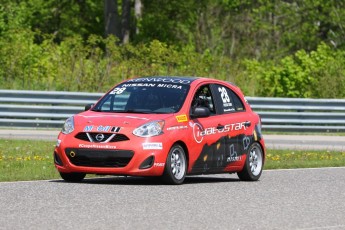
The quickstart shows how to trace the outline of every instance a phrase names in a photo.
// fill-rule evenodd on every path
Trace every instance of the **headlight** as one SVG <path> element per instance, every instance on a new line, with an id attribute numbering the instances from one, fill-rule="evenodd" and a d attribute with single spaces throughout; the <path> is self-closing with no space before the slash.
<path id="1" fill-rule="evenodd" d="M 64 124 L 61 132 L 65 134 L 68 134 L 74 131 L 74 120 L 73 116 L 71 117 L 70 117 L 66 120 Z"/>
<path id="2" fill-rule="evenodd" d="M 153 121 L 148 123 L 147 123 L 137 128 L 133 131 L 133 134 L 140 137 L 150 137 L 159 135 L 162 133 L 164 125 L 164 121 Z"/>

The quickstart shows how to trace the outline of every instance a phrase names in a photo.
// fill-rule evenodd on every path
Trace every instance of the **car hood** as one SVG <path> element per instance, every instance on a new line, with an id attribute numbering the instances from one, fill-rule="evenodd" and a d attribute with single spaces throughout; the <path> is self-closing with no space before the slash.
<path id="1" fill-rule="evenodd" d="M 101 126 L 131 127 L 135 128 L 148 122 L 156 120 L 164 120 L 175 115 L 171 114 L 145 114 L 123 113 L 115 113 L 101 112 L 87 111 L 74 116 L 75 126 L 80 129 L 84 129 L 87 126 L 92 126 L 97 127 Z"/>

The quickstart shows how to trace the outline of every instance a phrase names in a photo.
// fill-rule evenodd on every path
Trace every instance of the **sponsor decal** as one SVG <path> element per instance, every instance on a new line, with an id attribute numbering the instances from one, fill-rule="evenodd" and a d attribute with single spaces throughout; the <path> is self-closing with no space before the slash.
<path id="1" fill-rule="evenodd" d="M 242 156 L 237 154 L 236 150 L 235 152 L 235 148 L 234 144 L 231 144 L 229 150 L 229 155 L 231 155 L 227 158 L 227 162 L 240 161 L 242 160 Z"/>
<path id="2" fill-rule="evenodd" d="M 93 126 L 91 125 L 89 126 L 85 126 L 84 130 L 82 131 L 87 132 L 91 132 L 93 128 Z"/>
<path id="3" fill-rule="evenodd" d="M 219 172 L 224 172 L 224 170 L 231 170 L 231 166 L 240 166 L 239 162 L 244 162 L 247 150 L 244 150 L 243 142 L 245 142 L 249 139 L 252 144 L 253 140 L 253 136 L 247 136 L 243 134 L 238 134 L 240 135 L 230 137 L 229 135 L 222 136 L 211 144 L 205 143 L 202 148 L 197 159 L 191 167 L 191 173 L 206 173 L 210 172 L 214 173 Z"/>
<path id="4" fill-rule="evenodd" d="M 105 145 L 91 144 L 79 144 L 79 148 L 85 148 L 100 149 L 116 149 L 116 146 L 109 145 Z"/>
<path id="5" fill-rule="evenodd" d="M 176 116 L 177 122 L 187 122 L 188 120 L 187 116 L 184 114 L 182 115 L 180 115 Z"/>
<path id="6" fill-rule="evenodd" d="M 100 132 L 108 132 L 111 127 L 112 126 L 103 126 L 101 125 L 97 127 L 97 131 Z"/>
<path id="7" fill-rule="evenodd" d="M 189 127 L 187 126 L 171 126 L 173 127 L 169 127 L 168 126 L 167 131 L 175 130 L 186 129 Z"/>
<path id="8" fill-rule="evenodd" d="M 56 143 L 56 147 L 59 147 L 61 143 L 61 140 L 58 139 Z"/>
<path id="9" fill-rule="evenodd" d="M 147 83 L 132 83 L 130 84 L 123 84 L 122 87 L 154 87 L 157 85 L 154 83 L 149 83 L 151 84 Z"/>
<path id="10" fill-rule="evenodd" d="M 83 130 L 85 132 L 90 132 L 94 131 L 99 132 L 107 132 L 118 133 L 120 131 L 121 127 L 104 126 L 102 125 L 98 126 L 88 125 L 89 126 L 85 126 Z"/>
<path id="11" fill-rule="evenodd" d="M 193 126 L 193 134 L 194 138 L 197 143 L 201 143 L 203 139 L 203 136 L 199 134 L 201 133 L 203 129 L 201 125 L 198 123 L 194 123 Z"/>
<path id="12" fill-rule="evenodd" d="M 243 144 L 244 150 L 247 150 L 249 146 L 251 141 L 249 137 L 245 136 L 243 139 Z"/>
<path id="13" fill-rule="evenodd" d="M 227 162 L 231 162 L 240 161 L 242 160 L 242 156 L 237 156 L 233 157 L 229 157 L 227 158 Z"/>
<path id="14" fill-rule="evenodd" d="M 199 123 L 194 123 L 192 127 L 193 127 L 193 134 L 194 138 L 197 143 L 201 143 L 203 141 L 203 137 L 205 136 L 223 133 L 226 133 L 232 131 L 243 130 L 241 129 L 246 130 L 247 128 L 245 125 L 246 122 L 238 122 L 240 123 L 236 123 L 224 125 L 224 128 L 220 129 L 217 129 L 217 127 L 211 127 L 204 129 L 202 127 Z"/>
<path id="15" fill-rule="evenodd" d="M 163 146 L 161 142 L 149 142 L 145 143 L 142 143 L 143 149 L 146 150 L 162 150 L 163 148 Z"/>
<path id="16" fill-rule="evenodd" d="M 115 132 L 116 133 L 120 131 L 120 127 L 112 127 L 111 132 Z"/>
<path id="17" fill-rule="evenodd" d="M 165 163 L 154 163 L 154 167 L 164 167 L 165 165 Z"/>
<path id="18" fill-rule="evenodd" d="M 157 83 L 131 83 L 129 84 L 123 84 L 122 87 L 150 87 L 165 88 L 178 89 L 182 89 L 182 86 L 177 84 L 173 84 Z M 119 94 L 123 92 L 123 91 L 114 92 L 115 88 L 110 94 Z M 118 88 L 121 89 L 123 88 Z"/>
<path id="19" fill-rule="evenodd" d="M 177 79 L 170 78 L 166 78 L 155 77 L 151 78 L 143 78 L 131 79 L 126 82 L 158 82 L 167 83 L 190 84 L 191 82 L 190 80 L 184 79 L 175 78 Z"/>
<path id="20" fill-rule="evenodd" d="M 171 84 L 158 84 L 157 87 L 164 88 L 180 89 L 182 89 L 182 86 L 181 85 Z"/>

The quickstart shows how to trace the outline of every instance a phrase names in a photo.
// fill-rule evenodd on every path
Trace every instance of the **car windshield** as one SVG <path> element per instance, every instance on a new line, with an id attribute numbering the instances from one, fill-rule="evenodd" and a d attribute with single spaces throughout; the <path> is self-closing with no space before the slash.
<path id="1" fill-rule="evenodd" d="M 175 113 L 179 111 L 182 106 L 189 89 L 189 85 L 183 84 L 150 83 L 143 82 L 129 83 L 125 82 L 115 87 L 94 106 L 92 110 L 99 112 L 135 113 Z"/>

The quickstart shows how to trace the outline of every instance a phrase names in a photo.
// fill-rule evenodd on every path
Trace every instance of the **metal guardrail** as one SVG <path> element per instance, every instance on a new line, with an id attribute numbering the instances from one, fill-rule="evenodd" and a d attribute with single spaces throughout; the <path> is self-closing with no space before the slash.
<path id="1" fill-rule="evenodd" d="M 251 104 L 252 109 L 260 115 L 263 125 L 263 129 L 267 130 L 288 131 L 299 131 L 297 132 L 305 131 L 310 132 L 314 131 L 319 132 L 345 132 L 345 99 L 324 99 L 278 98 L 247 97 L 248 102 Z"/>
<path id="2" fill-rule="evenodd" d="M 84 110 L 84 105 L 96 102 L 104 93 L 86 93 L 68 92 L 34 91 L 0 90 L 0 126 L 13 127 L 31 127 L 54 128 L 61 127 L 67 117 L 80 112 Z M 287 98 L 276 98 L 246 97 L 251 106 L 261 117 L 264 130 L 279 131 L 291 131 L 344 132 L 345 130 L 345 99 L 309 99 Z"/>
<path id="3" fill-rule="evenodd" d="M 0 90 L 0 126 L 15 127 L 34 127 L 53 128 L 62 127 L 62 125 L 67 118 L 72 115 L 80 112 L 84 110 L 84 105 L 95 102 L 104 94 L 100 93 L 90 93 L 68 92 L 46 91 L 32 91 L 10 90 Z"/>

